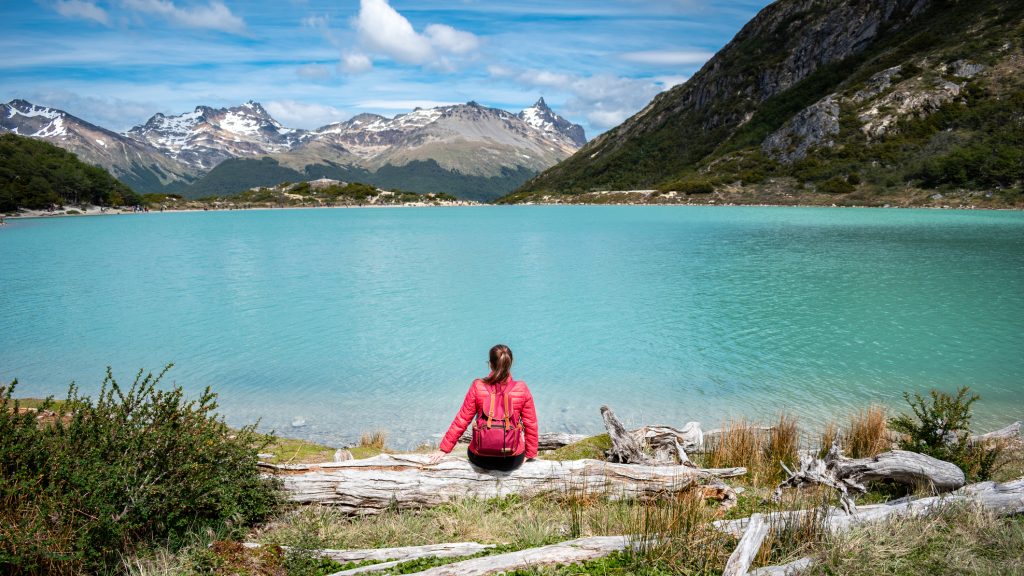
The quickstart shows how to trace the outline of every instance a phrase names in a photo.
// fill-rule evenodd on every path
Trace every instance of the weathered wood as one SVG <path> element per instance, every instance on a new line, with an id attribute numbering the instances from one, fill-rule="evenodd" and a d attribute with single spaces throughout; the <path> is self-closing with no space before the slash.
<path id="1" fill-rule="evenodd" d="M 645 426 L 629 433 L 641 444 L 645 444 L 652 450 L 654 461 L 660 464 L 680 464 L 690 466 L 695 466 L 687 455 L 688 451 L 697 450 L 703 446 L 703 435 L 699 422 L 689 422 L 681 429 L 661 425 L 651 426 Z"/>
<path id="2" fill-rule="evenodd" d="M 1001 429 L 987 433 L 978 435 L 970 436 L 968 440 L 968 444 L 978 444 L 999 441 L 1020 440 L 1022 437 L 1022 422 L 1018 421 Z"/>
<path id="3" fill-rule="evenodd" d="M 795 576 L 801 573 L 813 564 L 813 559 L 809 557 L 805 557 L 783 565 L 762 567 L 749 572 L 749 576 Z"/>
<path id="4" fill-rule="evenodd" d="M 1013 481 L 1003 483 L 985 482 L 968 485 L 952 493 L 920 498 L 906 498 L 881 504 L 859 506 L 854 512 L 847 514 L 840 509 L 832 508 L 823 511 L 819 509 L 777 512 L 764 515 L 764 520 L 773 526 L 782 526 L 811 521 L 818 523 L 823 529 L 835 533 L 845 531 L 857 526 L 886 519 L 930 514 L 944 505 L 960 503 L 973 504 L 998 515 L 1012 515 L 1024 513 L 1024 477 Z M 713 523 L 719 530 L 741 538 L 750 519 L 745 519 L 717 521 Z"/>
<path id="5" fill-rule="evenodd" d="M 626 548 L 631 545 L 630 539 L 624 536 L 598 536 L 578 539 L 541 547 L 472 559 L 440 566 L 416 573 L 421 576 L 481 576 L 547 565 L 576 563 L 596 559 Z"/>
<path id="6" fill-rule="evenodd" d="M 534 460 L 511 472 L 486 471 L 474 467 L 463 459 L 449 458 L 434 466 L 428 466 L 429 455 L 382 455 L 372 458 L 342 462 L 306 465 L 302 470 L 298 466 L 277 467 L 284 489 L 292 501 L 336 506 L 348 513 L 360 515 L 375 514 L 389 507 L 416 508 L 443 504 L 458 498 L 492 498 L 515 494 L 526 496 L 555 493 L 580 492 L 606 495 L 612 498 L 653 498 L 708 485 L 727 502 L 735 502 L 735 492 L 721 483 L 720 478 L 746 474 L 745 468 L 702 469 L 679 466 L 650 466 L 617 464 L 593 460 L 556 461 Z"/>
<path id="7" fill-rule="evenodd" d="M 966 479 L 962 470 L 955 465 L 923 454 L 899 450 L 885 452 L 871 458 L 851 459 L 843 456 L 838 444 L 834 444 L 824 459 L 818 459 L 807 453 L 800 454 L 800 466 L 796 472 L 788 471 L 790 476 L 777 487 L 773 497 L 777 501 L 785 487 L 797 488 L 809 484 L 820 484 L 829 486 L 839 491 L 844 509 L 849 513 L 856 508 L 849 492 L 866 493 L 866 484 L 875 481 L 885 480 L 915 487 L 925 487 L 940 493 L 958 489 L 965 484 Z"/>
<path id="8" fill-rule="evenodd" d="M 723 576 L 746 576 L 750 567 L 770 529 L 769 524 L 765 522 L 761 514 L 754 514 L 750 517 L 746 528 L 736 548 L 730 556 L 723 572 Z"/>
<path id="9" fill-rule="evenodd" d="M 615 463 L 653 465 L 656 461 L 644 453 L 641 445 L 637 438 L 628 432 L 608 406 L 601 406 L 600 410 L 604 424 L 612 443 L 612 447 L 608 452 L 608 460 Z"/>

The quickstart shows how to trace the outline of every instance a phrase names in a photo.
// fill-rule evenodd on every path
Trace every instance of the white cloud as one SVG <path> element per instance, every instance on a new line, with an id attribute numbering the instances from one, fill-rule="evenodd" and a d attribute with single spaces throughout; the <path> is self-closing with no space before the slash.
<path id="1" fill-rule="evenodd" d="M 453 66 L 450 56 L 467 54 L 479 48 L 480 41 L 475 35 L 443 24 L 429 24 L 422 33 L 417 32 L 407 18 L 391 7 L 387 0 L 361 0 L 359 14 L 353 19 L 353 26 L 358 34 L 360 43 L 365 52 L 377 54 L 405 64 L 427 65 L 450 70 Z"/>
<path id="2" fill-rule="evenodd" d="M 373 65 L 371 59 L 365 54 L 358 52 L 346 52 L 342 54 L 342 59 L 340 65 L 341 69 L 347 73 L 354 74 L 365 72 L 371 69 Z"/>
<path id="3" fill-rule="evenodd" d="M 238 16 L 232 13 L 228 7 L 219 0 L 212 0 L 206 5 L 199 4 L 188 7 L 179 7 L 171 0 L 121 0 L 123 5 L 127 8 L 138 12 L 163 16 L 171 22 L 185 27 L 210 29 L 233 33 L 243 33 L 246 28 L 245 22 Z"/>
<path id="4" fill-rule="evenodd" d="M 603 131 L 617 125 L 644 107 L 658 93 L 671 86 L 658 79 L 621 77 L 608 74 L 584 76 L 537 69 L 515 70 L 499 66 L 492 66 L 488 70 L 494 77 L 506 79 L 531 88 L 550 89 L 569 94 L 564 110 L 559 112 L 569 117 L 584 118 L 589 125 Z"/>
<path id="5" fill-rule="evenodd" d="M 274 100 L 264 104 L 265 108 L 274 118 L 285 126 L 297 128 L 312 129 L 343 120 L 348 116 L 340 109 L 326 105 L 306 103 L 293 100 Z"/>
<path id="6" fill-rule="evenodd" d="M 425 33 L 430 38 L 431 42 L 437 49 L 454 54 L 463 54 L 471 52 L 479 48 L 480 43 L 478 38 L 473 34 L 463 31 L 458 30 L 450 26 L 441 24 L 430 24 L 425 29 Z"/>
<path id="7" fill-rule="evenodd" d="M 692 50 L 653 50 L 649 51 L 640 51 L 624 53 L 619 56 L 624 61 L 643 64 L 664 65 L 691 65 L 702 64 L 714 55 L 712 52 Z"/>
<path id="8" fill-rule="evenodd" d="M 61 15 L 70 18 L 80 18 L 94 21 L 105 25 L 109 25 L 110 19 L 106 11 L 93 2 L 80 0 L 58 0 L 54 5 L 54 9 Z"/>
<path id="9" fill-rule="evenodd" d="M 404 63 L 421 64 L 433 59 L 433 48 L 430 41 L 416 32 L 410 22 L 390 6 L 386 0 L 361 0 L 359 13 L 355 21 L 355 27 L 361 40 L 367 47 Z"/>

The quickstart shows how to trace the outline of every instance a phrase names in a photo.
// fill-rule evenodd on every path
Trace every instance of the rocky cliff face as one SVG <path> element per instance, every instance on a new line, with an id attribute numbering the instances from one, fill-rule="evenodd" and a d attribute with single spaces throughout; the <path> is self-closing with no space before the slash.
<path id="1" fill-rule="evenodd" d="M 143 125 L 133 127 L 125 135 L 129 137 L 152 146 L 167 156 L 200 171 L 207 171 L 228 158 L 268 154 L 286 151 L 299 142 L 303 131 L 284 128 L 257 102 L 250 101 L 240 106 L 216 109 L 201 105 L 191 112 L 175 116 L 168 116 L 158 113 Z"/>
<path id="2" fill-rule="evenodd" d="M 719 178 L 723 183 L 740 174 L 802 175 L 802 163 L 854 147 L 867 149 L 864 155 L 880 154 L 885 142 L 898 137 L 922 139 L 913 146 L 926 147 L 937 128 L 911 129 L 907 122 L 929 123 L 939 110 L 943 119 L 954 120 L 946 111 L 961 105 L 966 110 L 985 103 L 986 93 L 1018 91 L 1022 73 L 996 63 L 1013 61 L 1020 49 L 1024 4 L 985 0 L 967 3 L 950 0 L 861 0 L 853 3 L 830 0 L 780 0 L 765 8 L 687 82 L 657 96 L 649 105 L 619 126 L 594 139 L 573 156 L 525 184 L 519 196 L 525 198 L 534 193 L 653 188 L 679 178 Z M 912 150 L 908 147 L 899 161 L 910 169 Z M 990 73 L 993 67 L 1008 73 Z"/>

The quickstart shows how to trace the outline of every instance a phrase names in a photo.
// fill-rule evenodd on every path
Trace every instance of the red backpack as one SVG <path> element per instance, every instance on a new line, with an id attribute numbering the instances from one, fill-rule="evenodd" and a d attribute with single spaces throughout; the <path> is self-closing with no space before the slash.
<path id="1" fill-rule="evenodd" d="M 523 427 L 521 415 L 515 423 L 508 392 L 519 382 L 514 381 L 503 390 L 497 384 L 493 385 L 493 392 L 488 385 L 488 395 L 490 399 L 489 408 L 486 414 L 481 410 L 476 416 L 476 420 L 474 424 L 471 446 L 477 455 L 491 457 L 505 457 L 517 455 L 523 452 L 522 444 Z M 496 404 L 501 410 L 500 415 L 495 413 Z"/>

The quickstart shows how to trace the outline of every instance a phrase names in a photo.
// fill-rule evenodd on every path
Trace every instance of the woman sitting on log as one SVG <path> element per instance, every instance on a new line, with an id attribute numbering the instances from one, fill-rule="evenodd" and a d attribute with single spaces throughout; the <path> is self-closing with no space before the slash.
<path id="1" fill-rule="evenodd" d="M 489 359 L 490 374 L 485 378 L 474 380 L 465 397 L 462 406 L 440 444 L 440 450 L 431 455 L 430 464 L 437 464 L 446 454 L 450 453 L 475 416 L 472 438 L 468 451 L 469 461 L 477 467 L 490 470 L 510 471 L 519 467 L 525 459 L 534 459 L 538 451 L 538 429 L 533 397 L 525 383 L 513 379 L 510 372 L 513 361 L 512 352 L 507 346 L 500 344 L 490 348 Z"/>

